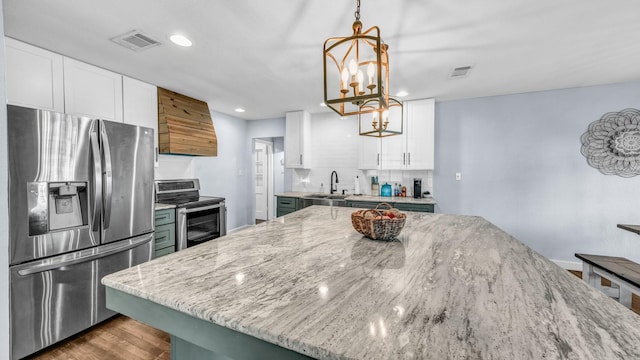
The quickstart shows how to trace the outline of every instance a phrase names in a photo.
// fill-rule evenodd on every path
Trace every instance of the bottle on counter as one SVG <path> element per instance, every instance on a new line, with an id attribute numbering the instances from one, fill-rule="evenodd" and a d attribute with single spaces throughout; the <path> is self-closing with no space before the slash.
<path id="1" fill-rule="evenodd" d="M 324 189 L 323 184 L 322 182 L 320 188 L 320 193 L 324 193 Z"/>
<path id="2" fill-rule="evenodd" d="M 402 186 L 401 195 L 402 197 L 406 197 L 406 195 L 407 191 L 406 186 Z"/>

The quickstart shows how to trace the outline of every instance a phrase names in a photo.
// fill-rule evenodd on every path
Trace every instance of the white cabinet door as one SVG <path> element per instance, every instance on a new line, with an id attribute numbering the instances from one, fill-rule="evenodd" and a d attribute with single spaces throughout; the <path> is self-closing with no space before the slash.
<path id="1" fill-rule="evenodd" d="M 118 74 L 81 62 L 68 58 L 64 58 L 64 78 L 65 112 L 69 114 L 94 117 L 113 121 L 122 122 L 123 118 L 122 85 L 122 76 Z"/>
<path id="2" fill-rule="evenodd" d="M 123 76 L 123 117 L 124 123 L 151 128 L 154 130 L 154 156 L 155 166 L 158 167 L 158 114 L 157 87 L 138 80 Z"/>
<path id="3" fill-rule="evenodd" d="M 377 138 L 365 136 L 359 136 L 358 167 L 360 169 L 366 170 L 373 169 L 378 169 L 380 165 L 381 156 L 380 151 L 380 140 Z"/>
<path id="4" fill-rule="evenodd" d="M 63 57 L 58 54 L 5 37 L 6 51 L 6 87 L 7 103 L 17 105 L 59 112 L 64 112 L 63 65 Z"/>
<path id="5" fill-rule="evenodd" d="M 304 111 L 298 111 L 294 112 L 286 112 L 285 155 L 285 166 L 289 168 L 309 168 L 310 164 L 310 116 L 308 112 Z"/>
<path id="6" fill-rule="evenodd" d="M 406 159 L 404 144 L 405 144 L 404 138 L 407 130 L 404 130 L 403 134 L 385 137 L 381 138 L 381 168 L 390 170 L 399 169 L 403 169 Z"/>
<path id="7" fill-rule="evenodd" d="M 404 101 L 403 108 L 404 114 L 403 119 L 404 123 L 402 135 L 384 137 L 380 139 L 379 151 L 380 155 L 378 167 L 377 168 L 385 170 L 423 170 L 434 169 L 434 99 Z M 363 147 L 361 142 L 361 152 L 366 152 L 370 151 Z M 370 169 L 371 167 L 361 167 L 361 169 Z M 367 162 L 361 159 L 365 163 Z"/>
<path id="8" fill-rule="evenodd" d="M 406 118 L 408 118 L 406 132 L 406 168 L 419 170 L 430 169 L 434 169 L 434 129 L 435 103 L 434 99 L 425 99 L 423 100 L 409 101 L 405 103 Z"/>

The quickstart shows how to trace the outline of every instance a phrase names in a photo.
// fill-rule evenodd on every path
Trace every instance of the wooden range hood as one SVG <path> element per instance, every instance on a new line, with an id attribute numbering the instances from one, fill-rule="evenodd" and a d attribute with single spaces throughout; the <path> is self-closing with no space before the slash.
<path id="1" fill-rule="evenodd" d="M 174 92 L 163 88 L 158 87 L 158 120 L 159 152 L 163 154 L 172 154 L 206 156 L 217 156 L 217 138 L 207 103 Z"/>

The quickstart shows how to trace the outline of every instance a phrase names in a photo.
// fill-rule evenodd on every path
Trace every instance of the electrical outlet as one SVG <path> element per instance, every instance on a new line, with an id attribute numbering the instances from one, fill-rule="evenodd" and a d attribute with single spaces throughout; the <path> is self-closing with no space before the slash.
<path id="1" fill-rule="evenodd" d="M 461 179 L 461 173 L 459 172 L 458 171 L 455 175 L 455 179 L 458 181 L 462 180 Z"/>

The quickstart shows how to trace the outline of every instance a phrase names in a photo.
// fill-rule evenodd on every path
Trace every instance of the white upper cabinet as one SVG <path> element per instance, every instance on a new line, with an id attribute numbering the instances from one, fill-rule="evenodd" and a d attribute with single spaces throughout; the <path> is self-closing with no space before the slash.
<path id="1" fill-rule="evenodd" d="M 418 170 L 429 169 L 434 169 L 434 141 L 435 103 L 434 99 L 426 99 L 422 100 L 407 101 L 404 105 L 405 116 L 408 120 L 406 124 L 405 148 L 406 154 L 406 161 L 404 165 L 406 169 L 414 169 Z"/>
<path id="2" fill-rule="evenodd" d="M 64 92 L 65 112 L 69 114 L 93 117 L 120 122 L 124 121 L 123 120 L 122 75 L 91 65 L 65 57 L 63 60 L 64 66 Z"/>
<path id="3" fill-rule="evenodd" d="M 63 75 L 63 57 L 58 54 L 5 37 L 6 53 L 6 85 L 7 103 L 10 104 L 59 112 L 64 112 Z"/>
<path id="4" fill-rule="evenodd" d="M 123 117 L 124 123 L 151 128 L 154 129 L 154 156 L 155 166 L 158 167 L 158 114 L 157 87 L 153 85 L 124 76 L 123 77 Z"/>
<path id="5" fill-rule="evenodd" d="M 404 101 L 403 108 L 403 134 L 381 138 L 361 137 L 359 152 L 359 169 L 408 170 L 427 170 L 434 169 L 434 122 L 435 112 L 434 99 Z"/>
<path id="6" fill-rule="evenodd" d="M 376 169 L 380 168 L 381 155 L 380 150 L 380 140 L 377 138 L 365 136 L 359 136 L 358 167 L 360 169 Z"/>
<path id="7" fill-rule="evenodd" d="M 305 111 L 286 112 L 285 149 L 285 167 L 290 168 L 310 168 L 310 114 Z"/>

